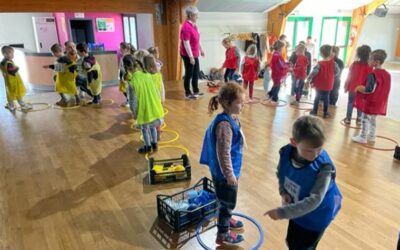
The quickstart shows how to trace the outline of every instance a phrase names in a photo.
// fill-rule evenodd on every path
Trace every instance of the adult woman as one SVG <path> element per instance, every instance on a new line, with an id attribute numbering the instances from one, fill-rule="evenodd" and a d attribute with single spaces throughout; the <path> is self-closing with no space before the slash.
<path id="1" fill-rule="evenodd" d="M 198 17 L 198 9 L 194 6 L 188 6 L 185 11 L 187 17 L 181 28 L 180 35 L 181 44 L 180 45 L 180 54 L 183 60 L 185 69 L 184 83 L 185 93 L 185 99 L 195 99 L 204 93 L 200 93 L 198 86 L 198 81 L 200 68 L 199 65 L 199 54 L 204 57 L 204 53 L 201 48 L 200 41 L 200 34 L 198 30 L 196 25 L 196 21 Z M 191 92 L 190 87 L 190 81 L 192 81 L 192 88 L 193 92 Z"/>

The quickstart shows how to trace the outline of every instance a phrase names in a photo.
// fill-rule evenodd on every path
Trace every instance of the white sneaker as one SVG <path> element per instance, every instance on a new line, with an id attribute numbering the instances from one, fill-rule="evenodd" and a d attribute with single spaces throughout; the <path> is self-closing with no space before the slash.
<path id="1" fill-rule="evenodd" d="M 28 104 L 25 103 L 25 104 L 21 106 L 21 110 L 24 111 L 31 110 L 33 108 L 32 105 Z"/>
<path id="2" fill-rule="evenodd" d="M 371 142 L 375 142 L 376 137 L 374 136 L 367 136 L 367 141 Z"/>
<path id="3" fill-rule="evenodd" d="M 367 143 L 367 139 L 366 138 L 361 136 L 362 135 L 357 135 L 359 136 L 354 136 L 352 137 L 352 141 L 363 144 L 366 144 Z"/>
<path id="4" fill-rule="evenodd" d="M 16 106 L 14 105 L 10 105 L 8 102 L 5 107 L 5 108 L 11 110 L 9 111 L 14 112 L 16 110 Z"/>

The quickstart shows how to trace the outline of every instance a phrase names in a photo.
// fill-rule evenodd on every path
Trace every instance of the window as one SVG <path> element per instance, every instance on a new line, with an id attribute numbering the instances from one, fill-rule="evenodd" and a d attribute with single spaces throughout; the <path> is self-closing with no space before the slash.
<path id="1" fill-rule="evenodd" d="M 136 21 L 136 17 L 134 16 L 128 15 L 124 15 L 123 18 L 124 39 L 125 42 L 130 43 L 137 49 L 138 47 L 137 36 Z"/>

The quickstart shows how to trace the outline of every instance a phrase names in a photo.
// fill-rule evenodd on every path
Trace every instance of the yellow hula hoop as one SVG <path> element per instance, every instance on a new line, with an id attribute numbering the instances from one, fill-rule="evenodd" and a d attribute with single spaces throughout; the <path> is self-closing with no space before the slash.
<path id="1" fill-rule="evenodd" d="M 164 107 L 164 116 L 166 116 L 169 112 L 169 110 Z"/>
<path id="2" fill-rule="evenodd" d="M 142 131 L 141 130 L 135 127 L 134 120 L 131 126 L 131 129 L 138 131 Z M 167 126 L 168 125 L 164 122 L 161 126 L 161 130 L 163 130 L 164 132 L 164 130 Z"/>
<path id="3" fill-rule="evenodd" d="M 28 103 L 32 105 L 32 106 L 37 105 L 43 105 L 44 107 L 36 109 L 24 110 L 21 109 L 21 107 L 18 107 L 18 111 L 26 113 L 27 112 L 34 112 L 46 110 L 50 108 L 51 108 L 51 104 L 47 103 Z"/>
<path id="4" fill-rule="evenodd" d="M 162 130 L 162 132 L 168 132 L 174 134 L 175 134 L 175 138 L 171 139 L 167 141 L 160 141 L 157 143 L 161 145 L 165 144 L 168 144 L 174 142 L 178 140 L 180 136 L 179 137 L 179 133 L 173 130 L 165 129 L 166 130 Z M 144 141 L 142 133 L 140 136 L 140 140 L 143 141 Z"/>
<path id="5" fill-rule="evenodd" d="M 159 129 L 164 130 L 167 126 L 167 124 L 164 122 L 161 126 L 161 128 Z"/>
<path id="6" fill-rule="evenodd" d="M 81 106 L 79 105 L 68 107 L 69 106 L 65 107 L 61 107 L 56 105 L 52 105 L 53 109 L 64 110 L 71 110 L 80 108 Z"/>
<path id="7" fill-rule="evenodd" d="M 181 145 L 162 145 L 158 147 L 159 149 L 166 148 L 176 148 L 181 149 L 185 152 L 188 157 L 189 155 L 189 151 L 185 146 Z M 146 153 L 145 155 L 145 159 L 148 160 L 149 160 L 149 155 L 151 155 L 154 153 Z"/>
<path id="8" fill-rule="evenodd" d="M 111 105 L 115 102 L 114 101 L 113 99 L 103 99 L 105 100 L 101 100 L 100 104 L 103 105 L 107 105 L 105 106 L 110 105 Z"/>

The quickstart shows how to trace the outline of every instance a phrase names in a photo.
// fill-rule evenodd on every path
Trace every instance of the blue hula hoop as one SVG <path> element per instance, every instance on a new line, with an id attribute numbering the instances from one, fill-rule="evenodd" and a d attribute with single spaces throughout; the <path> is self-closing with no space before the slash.
<path id="1" fill-rule="evenodd" d="M 254 224 L 257 228 L 259 232 L 260 238 L 256 245 L 253 247 L 249 249 L 251 250 L 256 250 L 260 248 L 264 241 L 264 231 L 261 225 L 254 219 L 244 214 L 237 212 L 232 212 L 232 216 L 233 215 L 244 218 L 248 220 Z M 205 218 L 197 225 L 196 230 L 196 237 L 198 241 L 199 244 L 206 250 L 213 250 L 207 246 L 201 239 L 200 234 L 200 230 L 205 221 L 209 220 L 216 216 L 216 214 L 213 214 Z"/>

